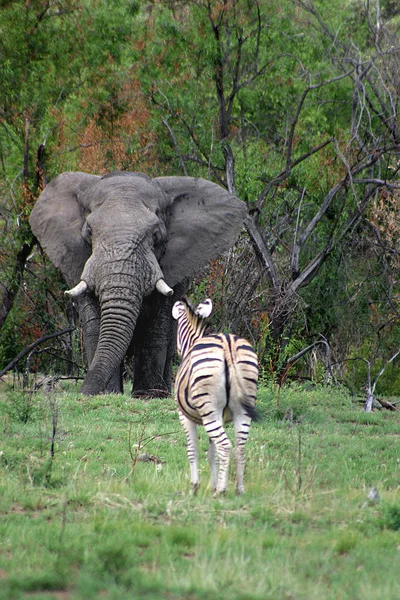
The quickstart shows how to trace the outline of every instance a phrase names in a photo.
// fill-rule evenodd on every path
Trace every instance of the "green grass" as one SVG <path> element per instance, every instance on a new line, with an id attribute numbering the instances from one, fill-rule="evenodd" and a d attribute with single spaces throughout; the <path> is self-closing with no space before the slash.
<path id="1" fill-rule="evenodd" d="M 184 437 L 172 400 L 142 401 L 123 396 L 82 397 L 71 387 L 44 395 L 27 395 L 1 387 L 0 393 L 0 599 L 59 600 L 121 599 L 172 600 L 338 600 L 398 600 L 400 596 L 400 413 L 383 411 L 367 414 L 340 389 L 288 387 L 279 393 L 272 388 L 260 390 L 258 404 L 261 419 L 253 424 L 247 448 L 246 495 L 236 498 L 233 468 L 226 497 L 213 500 L 208 484 L 209 474 L 205 456 L 207 441 L 203 430 L 199 430 L 202 485 L 196 498 L 191 495 Z M 381 501 L 373 503 L 366 498 L 371 487 L 377 488 Z M 145 452 L 153 459 L 147 462 L 136 459 Z M 50 454 L 55 421 L 54 459 Z"/>

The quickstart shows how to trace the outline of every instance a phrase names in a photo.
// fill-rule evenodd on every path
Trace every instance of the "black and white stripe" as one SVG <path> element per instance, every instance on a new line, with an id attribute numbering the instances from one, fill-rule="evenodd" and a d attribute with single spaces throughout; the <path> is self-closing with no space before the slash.
<path id="1" fill-rule="evenodd" d="M 227 487 L 229 464 L 232 445 L 224 428 L 224 422 L 233 421 L 235 433 L 236 489 L 238 495 L 244 492 L 245 445 L 249 432 L 252 417 L 254 417 L 258 375 L 258 365 L 257 356 L 248 341 L 233 334 L 217 334 L 205 336 L 206 323 L 204 319 L 212 312 L 212 303 L 210 299 L 198 305 L 197 309 L 193 310 L 188 301 L 184 299 L 174 304 L 173 317 L 178 320 L 178 351 L 182 358 L 182 362 L 178 371 L 175 384 L 175 394 L 179 411 L 179 417 L 186 433 L 188 458 L 190 463 L 192 488 L 195 492 L 199 485 L 197 443 L 197 425 L 204 425 L 210 440 L 210 446 L 207 454 L 211 469 L 211 484 L 216 493 L 224 493 Z"/>

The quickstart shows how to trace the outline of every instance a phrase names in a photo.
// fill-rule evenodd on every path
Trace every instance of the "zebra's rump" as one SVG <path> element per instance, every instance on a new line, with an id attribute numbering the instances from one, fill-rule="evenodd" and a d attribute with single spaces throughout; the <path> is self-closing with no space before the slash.
<path id="1" fill-rule="evenodd" d="M 231 408 L 241 406 L 250 416 L 254 409 L 257 389 L 258 369 L 258 363 L 256 354 L 247 340 L 231 334 L 216 334 L 201 338 L 195 342 L 179 368 L 176 380 L 176 396 L 179 408 L 189 419 L 199 424 L 213 412 L 224 414 L 224 420 L 231 421 Z"/>

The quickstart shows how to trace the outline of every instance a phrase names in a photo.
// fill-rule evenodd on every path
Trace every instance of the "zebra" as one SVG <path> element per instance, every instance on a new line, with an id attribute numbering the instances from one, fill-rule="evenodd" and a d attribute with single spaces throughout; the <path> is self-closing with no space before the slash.
<path id="1" fill-rule="evenodd" d="M 191 487 L 194 494 L 198 490 L 199 484 L 197 442 L 197 425 L 204 425 L 210 441 L 207 456 L 211 471 L 211 485 L 214 495 L 225 493 L 227 487 L 230 456 L 232 445 L 224 428 L 224 422 L 233 421 L 235 433 L 236 494 L 244 493 L 245 444 L 248 437 L 251 421 L 255 416 L 255 409 L 258 375 L 258 362 L 256 354 L 248 341 L 233 334 L 219 334 L 205 335 L 206 323 L 204 319 L 212 313 L 212 300 L 208 299 L 201 303 L 194 310 L 186 297 L 174 304 L 171 315 L 178 321 L 177 349 L 182 361 L 176 376 L 175 393 L 180 421 L 186 434 L 187 450 L 191 474 Z"/>

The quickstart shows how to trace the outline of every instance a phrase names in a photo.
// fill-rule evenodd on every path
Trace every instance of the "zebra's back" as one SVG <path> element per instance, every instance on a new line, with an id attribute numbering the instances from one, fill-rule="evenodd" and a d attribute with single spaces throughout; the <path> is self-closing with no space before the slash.
<path id="1" fill-rule="evenodd" d="M 225 421 L 232 421 L 232 413 L 239 411 L 241 406 L 250 417 L 254 417 L 258 375 L 258 362 L 256 354 L 248 341 L 233 334 L 216 334 L 200 338 L 195 342 L 183 361 L 179 369 L 176 380 L 176 394 L 179 407 L 183 414 L 195 423 L 200 424 L 215 411 L 222 411 Z"/>

